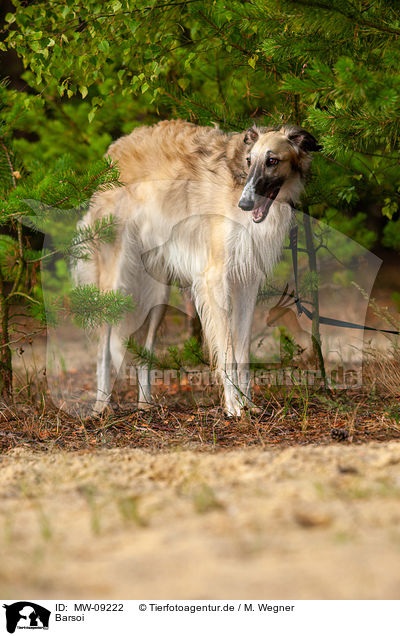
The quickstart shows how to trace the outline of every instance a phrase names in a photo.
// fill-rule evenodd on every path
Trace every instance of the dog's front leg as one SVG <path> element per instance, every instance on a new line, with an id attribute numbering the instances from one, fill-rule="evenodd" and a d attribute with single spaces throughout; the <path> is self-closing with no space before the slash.
<path id="1" fill-rule="evenodd" d="M 234 282 L 230 285 L 232 309 L 232 331 L 233 349 L 237 367 L 238 386 L 240 394 L 241 406 L 252 409 L 256 408 L 251 399 L 251 379 L 249 367 L 250 357 L 251 331 L 255 307 L 260 280 L 258 278 L 253 281 L 245 284 Z"/>
<path id="2" fill-rule="evenodd" d="M 111 393 L 110 382 L 110 362 L 111 358 L 110 351 L 110 342 L 111 326 L 107 325 L 101 329 L 98 347 L 97 364 L 97 391 L 96 402 L 93 410 L 94 414 L 98 415 L 101 414 L 109 402 Z"/>
<path id="3" fill-rule="evenodd" d="M 196 305 L 200 314 L 204 333 L 210 349 L 216 358 L 217 372 L 223 386 L 225 402 L 225 411 L 230 416 L 240 416 L 243 402 L 238 384 L 237 366 L 234 353 L 232 327 L 232 307 L 228 284 L 222 267 L 210 266 L 205 273 L 204 284 L 196 286 Z"/>

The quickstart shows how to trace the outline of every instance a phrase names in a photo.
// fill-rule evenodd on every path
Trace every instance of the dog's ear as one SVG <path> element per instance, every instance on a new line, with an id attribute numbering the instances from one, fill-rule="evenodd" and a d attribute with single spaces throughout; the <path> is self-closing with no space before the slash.
<path id="1" fill-rule="evenodd" d="M 290 142 L 304 152 L 313 152 L 321 150 L 322 147 L 320 146 L 314 136 L 302 128 L 293 126 L 285 131 Z"/>
<path id="2" fill-rule="evenodd" d="M 258 140 L 259 136 L 259 131 L 255 125 L 253 124 L 254 125 L 245 131 L 243 140 L 246 145 L 251 145 L 255 143 Z"/>

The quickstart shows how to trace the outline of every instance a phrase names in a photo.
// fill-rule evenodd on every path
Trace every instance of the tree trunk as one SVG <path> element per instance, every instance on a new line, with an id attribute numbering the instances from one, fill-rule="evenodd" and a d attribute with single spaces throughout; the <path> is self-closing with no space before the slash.
<path id="1" fill-rule="evenodd" d="M 321 345 L 321 339 L 319 325 L 319 319 L 320 315 L 319 308 L 319 293 L 318 286 L 312 284 L 311 297 L 313 308 L 312 333 L 312 340 L 314 357 L 321 373 L 325 389 L 328 388 L 325 368 Z M 304 211 L 303 220 L 305 232 L 306 246 L 307 251 L 310 271 L 316 275 L 317 275 L 317 264 L 316 253 L 314 245 L 311 222 L 307 204 L 302 207 Z"/>
<path id="2" fill-rule="evenodd" d="M 0 349 L 0 395 L 7 400 L 12 399 L 12 356 L 9 341 L 9 304 L 5 293 L 4 284 L 4 280 L 0 271 L 0 304 L 1 326 Z"/>

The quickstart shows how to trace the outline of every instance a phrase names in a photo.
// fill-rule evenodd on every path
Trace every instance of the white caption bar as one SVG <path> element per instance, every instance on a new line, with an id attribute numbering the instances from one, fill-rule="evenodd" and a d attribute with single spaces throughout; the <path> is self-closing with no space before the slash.
<path id="1" fill-rule="evenodd" d="M 164 600 L 92 601 L 51 600 L 19 601 L 6 600 L 1 602 L 0 633 L 29 636 L 35 632 L 35 636 L 56 634 L 109 636 L 114 635 L 159 634 L 163 636 L 202 636 L 206 633 L 217 634 L 227 630 L 234 634 L 256 633 L 277 636 L 295 635 L 313 636 L 361 633 L 365 636 L 391 632 L 398 623 L 400 601 L 322 601 L 220 600 L 216 601 L 200 600 Z"/>

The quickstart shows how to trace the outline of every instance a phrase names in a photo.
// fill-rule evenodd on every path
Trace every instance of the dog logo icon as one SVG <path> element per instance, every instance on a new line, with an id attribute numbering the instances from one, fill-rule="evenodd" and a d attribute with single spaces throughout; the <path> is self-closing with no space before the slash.
<path id="1" fill-rule="evenodd" d="M 8 633 L 13 634 L 16 629 L 48 629 L 49 620 L 51 612 L 47 609 L 37 604 L 30 601 L 20 601 L 9 605 L 5 604 L 3 606 L 6 611 L 6 626 Z"/>

